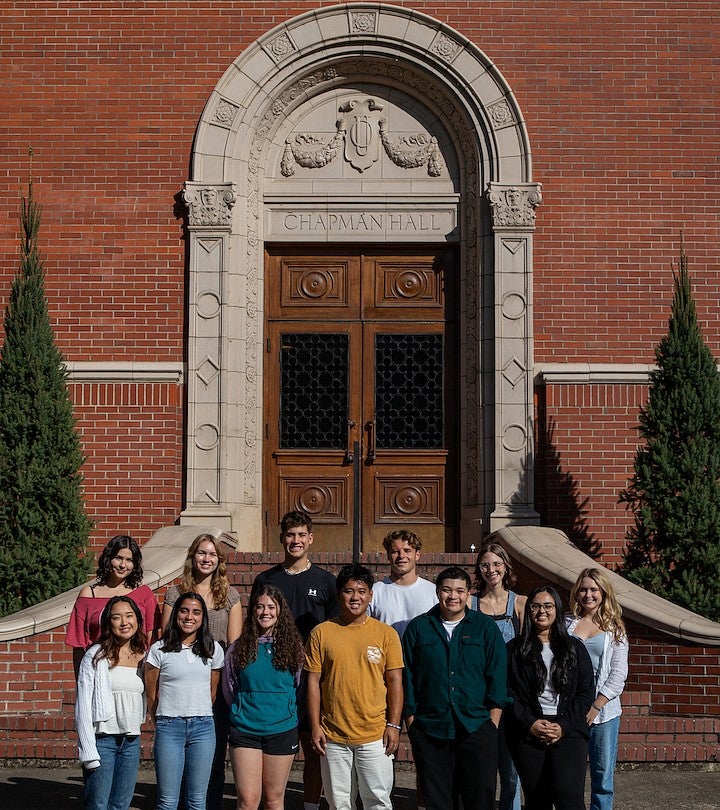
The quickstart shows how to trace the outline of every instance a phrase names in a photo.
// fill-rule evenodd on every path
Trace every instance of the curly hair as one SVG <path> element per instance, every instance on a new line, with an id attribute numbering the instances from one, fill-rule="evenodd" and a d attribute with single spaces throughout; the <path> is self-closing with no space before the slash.
<path id="1" fill-rule="evenodd" d="M 475 578 L 474 586 L 478 592 L 482 595 L 486 589 L 486 584 L 482 576 L 480 568 L 482 557 L 487 553 L 493 553 L 501 559 L 505 566 L 505 571 L 502 582 L 503 588 L 509 591 L 516 582 L 516 578 L 509 555 L 502 545 L 489 539 L 482 546 L 477 556 L 474 574 Z"/>
<path id="2" fill-rule="evenodd" d="M 601 568 L 589 567 L 580 572 L 571 590 L 569 599 L 571 612 L 578 618 L 582 618 L 582 609 L 577 596 L 584 578 L 590 578 L 596 583 L 602 593 L 602 601 L 595 617 L 595 621 L 603 632 L 611 632 L 615 642 L 619 642 L 627 636 L 627 632 L 622 616 L 622 609 L 617 601 L 614 589 L 607 575 Z"/>
<path id="3" fill-rule="evenodd" d="M 573 639 L 569 636 L 563 617 L 562 603 L 558 593 L 551 585 L 542 585 L 532 590 L 527 599 L 522 627 L 515 650 L 521 664 L 532 673 L 538 696 L 543 691 L 548 673 L 542 658 L 542 645 L 537 636 L 531 617 L 531 606 L 538 593 L 548 593 L 555 605 L 555 617 L 550 632 L 550 646 L 553 656 L 550 672 L 550 680 L 554 689 L 560 694 L 566 694 L 570 681 L 570 673 L 576 664 L 577 656 Z"/>
<path id="4" fill-rule="evenodd" d="M 119 659 L 119 652 L 121 645 L 112 630 L 111 616 L 113 608 L 119 603 L 128 603 L 132 609 L 137 621 L 137 628 L 130 640 L 130 649 L 137 654 L 143 654 L 147 648 L 146 639 L 143 630 L 143 619 L 141 611 L 136 604 L 129 596 L 112 596 L 102 611 L 100 623 L 101 634 L 98 642 L 100 647 L 93 658 L 93 666 L 97 666 L 98 662 L 104 658 L 108 660 L 110 667 L 117 666 Z"/>
<path id="5" fill-rule="evenodd" d="M 133 563 L 133 569 L 128 576 L 125 582 L 130 589 L 134 590 L 140 586 L 143 580 L 142 557 L 140 549 L 136 541 L 130 535 L 116 535 L 110 539 L 103 550 L 98 561 L 96 577 L 99 584 L 105 585 L 112 573 L 111 560 L 115 558 L 120 550 L 126 548 L 131 551 Z"/>
<path id="6" fill-rule="evenodd" d="M 218 558 L 218 564 L 212 575 L 210 587 L 210 592 L 212 596 L 214 610 L 224 610 L 227 606 L 229 583 L 227 577 L 227 567 L 225 553 L 221 548 L 218 540 L 211 534 L 203 534 L 196 538 L 189 548 L 185 562 L 180 585 L 180 590 L 185 592 L 194 591 L 198 583 L 195 577 L 194 558 L 201 544 L 205 542 L 212 542 Z"/>
<path id="7" fill-rule="evenodd" d="M 422 539 L 415 533 L 406 529 L 400 529 L 390 533 L 383 539 L 382 544 L 386 552 L 390 552 L 392 544 L 395 540 L 399 540 L 410 545 L 415 551 L 420 551 L 422 547 Z"/>
<path id="8" fill-rule="evenodd" d="M 258 638 L 263 634 L 255 618 L 255 612 L 260 596 L 269 596 L 278 607 L 277 621 L 273 629 L 273 648 L 272 653 L 273 667 L 280 671 L 287 670 L 294 673 L 301 667 L 303 659 L 303 644 L 286 600 L 282 592 L 272 585 L 264 585 L 251 593 L 246 616 L 241 633 L 231 653 L 233 666 L 239 671 L 257 659 L 258 649 Z"/>

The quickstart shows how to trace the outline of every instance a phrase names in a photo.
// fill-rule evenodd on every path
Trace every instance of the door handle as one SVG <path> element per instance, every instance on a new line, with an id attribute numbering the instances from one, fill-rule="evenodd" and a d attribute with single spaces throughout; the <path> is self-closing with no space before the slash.
<path id="1" fill-rule="evenodd" d="M 353 445 L 352 436 L 352 431 L 356 426 L 356 422 L 348 419 L 347 430 L 347 443 L 345 457 L 345 462 L 349 464 L 353 463 L 354 459 Z"/>
<path id="2" fill-rule="evenodd" d="M 373 463 L 376 459 L 376 441 L 375 420 L 371 420 L 366 423 L 365 427 L 368 432 L 368 447 L 367 460 Z"/>

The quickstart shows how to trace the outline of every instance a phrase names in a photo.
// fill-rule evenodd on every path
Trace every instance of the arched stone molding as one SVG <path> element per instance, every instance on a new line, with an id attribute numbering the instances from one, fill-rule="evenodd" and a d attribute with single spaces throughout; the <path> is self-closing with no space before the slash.
<path id="1" fill-rule="evenodd" d="M 438 21 L 414 11 L 386 5 L 361 3 L 318 9 L 282 23 L 249 47 L 224 74 L 209 99 L 197 130 L 192 159 L 192 179 L 186 183 L 185 197 L 190 205 L 190 298 L 189 323 L 187 505 L 182 522 L 207 522 L 237 532 L 241 548 L 257 549 L 262 532 L 263 276 L 266 188 L 283 148 L 287 121 L 302 107 L 327 94 L 357 85 L 397 89 L 420 102 L 445 125 L 460 172 L 458 239 L 460 256 L 462 381 L 461 462 L 463 546 L 496 523 L 535 522 L 531 476 L 527 475 L 532 458 L 532 341 L 531 294 L 533 221 L 499 222 L 497 202 L 492 202 L 491 183 L 508 191 L 514 189 L 533 211 L 541 199 L 534 183 L 526 128 L 511 90 L 488 58 L 469 40 Z M 506 338 L 522 343 L 509 367 L 501 342 Z M 519 258 L 497 261 L 497 253 L 510 256 L 513 237 L 523 243 Z M 216 357 L 218 372 L 209 385 L 201 369 Z M 218 295 L 219 309 L 209 318 L 208 295 Z M 217 442 L 207 442 L 210 424 L 217 432 Z M 205 200 L 217 207 L 207 214 Z"/>

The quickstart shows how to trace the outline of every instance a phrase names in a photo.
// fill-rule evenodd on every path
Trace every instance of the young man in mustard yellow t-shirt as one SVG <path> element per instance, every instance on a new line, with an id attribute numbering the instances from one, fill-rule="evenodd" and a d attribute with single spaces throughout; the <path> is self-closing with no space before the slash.
<path id="1" fill-rule="evenodd" d="M 351 563 L 340 570 L 336 583 L 340 615 L 316 626 L 311 633 L 306 649 L 305 668 L 308 674 L 307 699 L 313 745 L 321 757 L 321 770 L 325 794 L 331 810 L 354 810 L 355 802 L 352 785 L 356 782 L 365 810 L 392 810 L 393 757 L 398 747 L 403 696 L 402 681 L 403 658 L 399 636 L 393 628 L 367 615 L 367 609 L 372 596 L 373 576 L 367 568 Z"/>

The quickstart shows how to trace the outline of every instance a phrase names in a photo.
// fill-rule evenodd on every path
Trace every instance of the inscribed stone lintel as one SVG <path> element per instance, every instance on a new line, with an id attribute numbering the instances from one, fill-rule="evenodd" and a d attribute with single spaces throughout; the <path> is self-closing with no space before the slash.
<path id="1" fill-rule="evenodd" d="M 266 238 L 270 240 L 289 241 L 330 241 L 344 239 L 358 240 L 409 241 L 441 240 L 445 242 L 456 242 L 459 238 L 456 205 L 433 205 L 398 207 L 369 206 L 365 207 L 345 206 L 318 208 L 317 202 L 305 204 L 272 204 L 266 206 Z"/>

